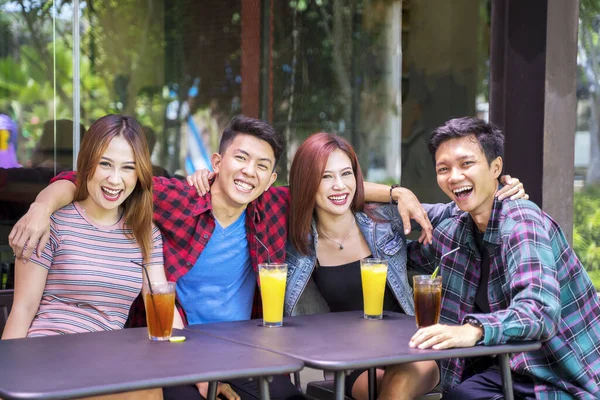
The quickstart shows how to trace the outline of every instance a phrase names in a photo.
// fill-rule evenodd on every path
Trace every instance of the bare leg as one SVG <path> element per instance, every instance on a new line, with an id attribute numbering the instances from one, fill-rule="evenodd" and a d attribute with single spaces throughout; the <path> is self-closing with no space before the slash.
<path id="1" fill-rule="evenodd" d="M 368 387 L 368 371 L 364 371 L 357 379 L 352 387 L 352 397 L 356 400 L 368 400 L 369 396 Z M 377 385 L 377 393 L 380 393 L 381 385 L 383 380 L 384 374 L 384 369 L 376 369 Z"/>
<path id="2" fill-rule="evenodd" d="M 385 367 L 386 368 L 381 387 L 379 398 L 381 400 L 395 399 L 393 400 L 408 400 L 427 393 L 435 387 L 439 381 L 439 371 L 437 365 L 434 361 L 424 361 Z"/>

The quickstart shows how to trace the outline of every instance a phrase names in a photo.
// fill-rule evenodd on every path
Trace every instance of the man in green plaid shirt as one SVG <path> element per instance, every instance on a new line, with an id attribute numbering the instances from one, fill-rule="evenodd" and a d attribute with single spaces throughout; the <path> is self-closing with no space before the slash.
<path id="1" fill-rule="evenodd" d="M 474 118 L 452 119 L 435 131 L 430 138 L 429 149 L 435 163 L 438 185 L 460 208 L 454 217 L 443 221 L 434 231 L 433 243 L 427 247 L 415 242 L 409 245 L 409 262 L 412 267 L 430 272 L 439 264 L 443 282 L 443 298 L 440 324 L 420 329 L 411 340 L 411 347 L 438 349 L 501 344 L 509 341 L 538 340 L 543 342 L 540 350 L 512 355 L 510 365 L 513 375 L 515 398 L 560 399 L 600 399 L 600 301 L 589 277 L 555 221 L 532 202 L 526 200 L 498 201 L 494 197 L 502 167 L 504 136 L 498 128 Z M 481 357 L 474 359 L 450 359 L 441 362 L 441 381 L 445 399 L 502 399 L 501 373 L 494 358 Z M 458 247 L 458 251 L 442 259 L 442 255 Z"/>

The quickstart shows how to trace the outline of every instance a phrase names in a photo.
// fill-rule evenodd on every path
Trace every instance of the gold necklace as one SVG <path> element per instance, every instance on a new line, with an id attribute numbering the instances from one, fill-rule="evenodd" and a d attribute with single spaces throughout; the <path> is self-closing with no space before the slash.
<path id="1" fill-rule="evenodd" d="M 321 234 L 326 238 L 339 246 L 339 250 L 343 250 L 344 249 L 343 244 L 350 234 L 352 230 L 351 228 L 346 235 L 342 238 L 341 242 L 334 240 L 330 237 L 322 230 L 321 229 Z M 353 226 L 356 222 L 355 219 L 353 219 Z M 317 233 L 317 238 L 318 236 L 318 231 Z"/>

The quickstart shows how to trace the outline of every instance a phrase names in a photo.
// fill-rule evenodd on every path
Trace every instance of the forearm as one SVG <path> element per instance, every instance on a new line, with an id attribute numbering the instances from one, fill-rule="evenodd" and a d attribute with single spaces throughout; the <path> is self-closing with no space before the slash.
<path id="1" fill-rule="evenodd" d="M 37 310 L 37 307 L 21 306 L 14 304 L 11 310 L 11 312 L 7 320 L 2 336 L 2 340 L 7 339 L 25 338 L 29 328 Z"/>
<path id="2" fill-rule="evenodd" d="M 40 192 L 32 206 L 43 207 L 48 211 L 48 215 L 72 202 L 74 199 L 76 187 L 73 183 L 67 180 L 60 180 L 51 184 Z"/>
<path id="3" fill-rule="evenodd" d="M 386 185 L 369 182 L 364 182 L 365 201 L 369 202 L 390 203 L 390 186 Z M 401 188 L 397 188 L 396 190 Z"/>

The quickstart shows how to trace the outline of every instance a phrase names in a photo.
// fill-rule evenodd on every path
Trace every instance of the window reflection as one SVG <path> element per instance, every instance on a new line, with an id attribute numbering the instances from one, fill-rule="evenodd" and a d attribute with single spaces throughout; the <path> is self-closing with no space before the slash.
<path id="1" fill-rule="evenodd" d="M 0 167 L 5 169 L 0 170 L 0 253 L 6 250 L 7 236 L 11 226 L 26 210 L 37 194 L 60 169 L 72 169 L 73 146 L 72 99 L 72 35 L 71 31 L 72 9 L 71 4 L 63 1 L 52 2 L 38 1 L 5 1 L 0 3 Z"/>

